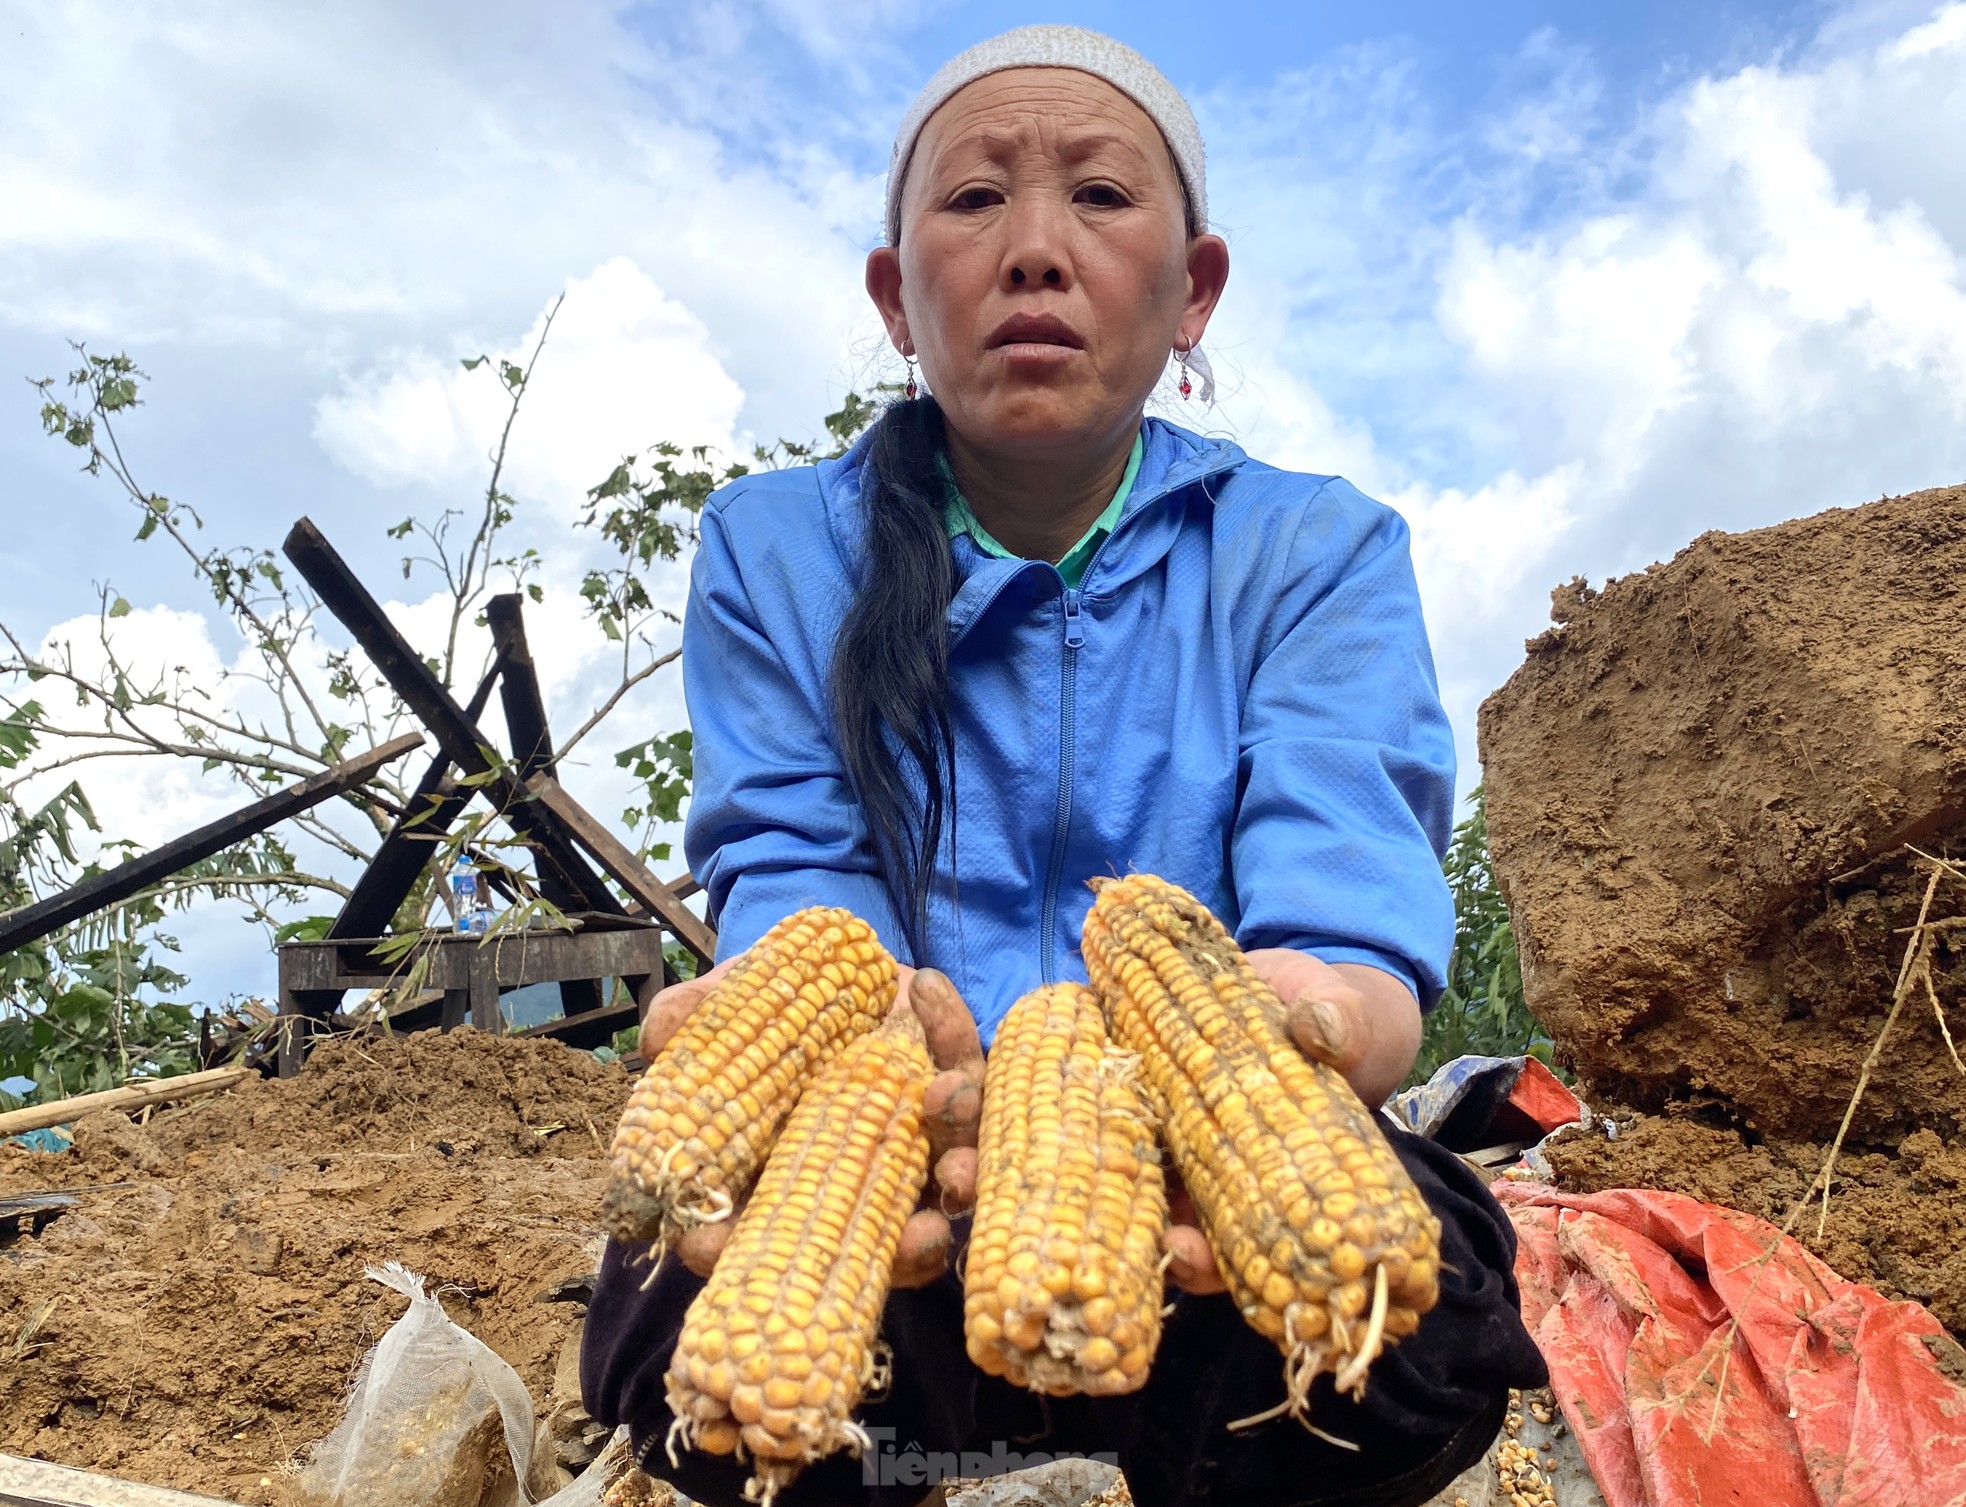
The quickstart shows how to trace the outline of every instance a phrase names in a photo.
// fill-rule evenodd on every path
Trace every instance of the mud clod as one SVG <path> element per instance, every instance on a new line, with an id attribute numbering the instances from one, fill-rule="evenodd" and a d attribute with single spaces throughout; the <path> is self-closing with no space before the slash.
<path id="1" fill-rule="evenodd" d="M 1927 877 L 1911 849 L 1966 854 L 1966 486 L 1914 494 L 1742 534 L 1702 536 L 1671 561 L 1587 593 L 1559 591 L 1561 623 L 1533 643 L 1527 663 L 1482 707 L 1480 729 L 1493 857 L 1518 930 L 1529 1002 L 1596 1096 L 1654 1111 L 1671 1102 L 1715 1102 L 1759 1134 L 1832 1134 L 1888 1004 Z M 1966 1125 L 1966 1085 L 1926 1004 L 1907 1012 L 1853 1127 L 1859 1139 L 1895 1141 L 1923 1126 L 1949 1138 Z M 1966 1028 L 1966 928 L 1942 934 L 1934 978 L 1958 1038 Z M 1966 885 L 1942 890 L 1939 903 L 1966 912 Z"/>

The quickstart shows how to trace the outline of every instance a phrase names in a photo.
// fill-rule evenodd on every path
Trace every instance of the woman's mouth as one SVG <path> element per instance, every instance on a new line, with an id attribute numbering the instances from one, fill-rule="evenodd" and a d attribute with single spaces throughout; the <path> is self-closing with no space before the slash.
<path id="1" fill-rule="evenodd" d="M 988 340 L 988 348 L 1014 360 L 1061 361 L 1072 352 L 1083 349 L 1083 340 L 1065 320 L 1050 315 L 1018 314 L 1007 319 L 994 330 Z"/>

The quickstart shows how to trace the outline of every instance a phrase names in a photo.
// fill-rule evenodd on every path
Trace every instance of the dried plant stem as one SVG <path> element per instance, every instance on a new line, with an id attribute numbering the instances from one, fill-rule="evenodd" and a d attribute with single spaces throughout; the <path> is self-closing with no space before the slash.
<path id="1" fill-rule="evenodd" d="M 1966 1076 L 1966 1062 L 1962 1060 L 1949 1028 L 1942 1004 L 1937 994 L 1929 964 L 1921 971 L 1925 989 L 1932 1005 L 1940 1031 L 1951 1057 L 1962 1076 Z"/>
<path id="2" fill-rule="evenodd" d="M 1922 973 L 1928 975 L 1933 939 L 1927 928 L 1930 907 L 1946 867 L 1935 865 L 1905 952 L 1889 1013 L 1861 1068 L 1858 1081 L 1818 1178 L 1823 1198 L 1816 1239 L 1820 1244 L 1826 1232 L 1833 1172 L 1839 1153 L 1874 1069 L 1916 977 Z"/>

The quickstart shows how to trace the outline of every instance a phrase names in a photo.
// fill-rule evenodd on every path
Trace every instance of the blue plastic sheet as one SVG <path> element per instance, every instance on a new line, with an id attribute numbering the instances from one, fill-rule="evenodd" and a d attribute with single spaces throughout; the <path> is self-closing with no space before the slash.
<path id="1" fill-rule="evenodd" d="M 57 1126 L 28 1131 L 5 1137 L 0 1137 L 0 1144 L 18 1145 L 33 1151 L 56 1153 L 69 1150 L 73 1143 L 67 1127 Z"/>

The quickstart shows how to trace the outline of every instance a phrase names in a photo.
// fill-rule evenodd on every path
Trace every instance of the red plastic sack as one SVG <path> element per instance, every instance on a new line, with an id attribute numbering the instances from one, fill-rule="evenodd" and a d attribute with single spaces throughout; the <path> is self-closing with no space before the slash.
<path id="1" fill-rule="evenodd" d="M 1543 1185 L 1503 1181 L 1493 1186 L 1521 1237 L 1517 1263 L 1525 1319 L 1549 1363 L 1554 1391 L 1609 1507 L 1713 1507 L 1721 1502 L 1786 1507 L 1966 1507 L 1966 1389 L 1946 1379 L 1937 1355 L 1960 1354 L 1928 1310 L 1844 1280 L 1766 1221 L 1681 1195 L 1636 1189 L 1570 1196 Z"/>
<path id="2" fill-rule="evenodd" d="M 1510 1108 L 1518 1112 L 1544 1134 L 1574 1123 L 1585 1115 L 1582 1104 L 1545 1064 L 1533 1057 L 1526 1057 L 1507 1101 Z"/>

